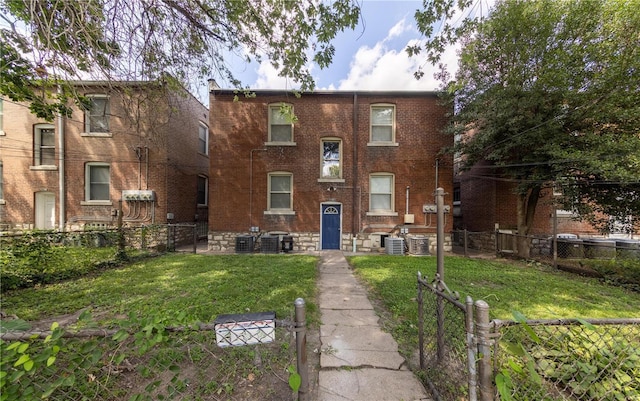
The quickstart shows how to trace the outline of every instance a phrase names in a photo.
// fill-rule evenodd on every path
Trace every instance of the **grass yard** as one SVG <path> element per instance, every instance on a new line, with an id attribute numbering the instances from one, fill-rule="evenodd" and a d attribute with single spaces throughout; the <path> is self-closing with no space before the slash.
<path id="1" fill-rule="evenodd" d="M 212 322 L 218 314 L 269 311 L 276 311 L 278 318 L 288 317 L 293 309 L 293 302 L 298 296 L 307 300 L 308 314 L 317 319 L 317 309 L 314 303 L 315 292 L 316 258 L 309 256 L 247 255 L 173 255 L 147 259 L 122 268 L 107 270 L 95 275 L 34 288 L 11 291 L 2 294 L 2 309 L 7 314 L 31 321 L 75 312 L 83 308 L 90 308 L 101 315 L 113 316 L 132 313 L 142 315 L 149 312 L 160 313 L 162 318 L 168 318 L 180 312 L 186 314 L 190 321 Z"/>
<path id="2" fill-rule="evenodd" d="M 602 283 L 598 279 L 582 277 L 537 264 L 526 264 L 514 261 L 491 261 L 450 256 L 445 258 L 445 281 L 450 290 L 458 292 L 462 303 L 468 295 L 475 300 L 483 299 L 489 304 L 491 318 L 511 320 L 513 311 L 520 312 L 530 319 L 575 318 L 640 318 L 640 294 Z M 416 277 L 419 270 L 427 281 L 431 281 L 436 274 L 436 257 L 401 257 L 390 255 L 356 256 L 347 258 L 357 274 L 370 287 L 370 295 L 377 298 L 392 315 L 392 330 L 400 342 L 412 343 L 418 340 L 412 337 L 417 333 L 417 292 Z"/>
<path id="3" fill-rule="evenodd" d="M 2 293 L 2 312 L 26 320 L 35 328 L 48 329 L 42 325 L 44 320 L 53 321 L 84 309 L 90 310 L 93 316 L 87 323 L 80 314 L 80 325 L 87 328 L 113 326 L 118 322 L 133 331 L 126 337 L 118 333 L 110 337 L 89 339 L 63 338 L 56 328 L 48 341 L 33 339 L 23 342 L 1 342 L 0 393 L 5 393 L 10 399 L 25 400 L 47 397 L 52 400 L 85 399 L 225 399 L 238 401 L 291 399 L 292 391 L 288 381 L 290 367 L 295 365 L 295 339 L 290 329 L 278 328 L 275 343 L 219 348 L 213 331 L 188 330 L 183 332 L 165 331 L 165 327 L 185 326 L 197 322 L 212 323 L 219 314 L 275 311 L 278 320 L 293 321 L 295 298 L 304 298 L 307 306 L 307 323 L 317 324 L 319 312 L 315 303 L 316 291 L 317 258 L 312 256 L 286 255 L 178 255 L 174 254 L 140 261 L 125 267 L 106 270 L 77 279 Z"/>

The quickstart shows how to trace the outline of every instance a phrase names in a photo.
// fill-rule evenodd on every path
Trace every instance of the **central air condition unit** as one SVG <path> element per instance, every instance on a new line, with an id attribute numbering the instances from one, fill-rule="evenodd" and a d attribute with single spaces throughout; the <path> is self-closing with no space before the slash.
<path id="1" fill-rule="evenodd" d="M 261 238 L 261 253 L 278 253 L 279 251 L 279 237 L 277 236 L 264 236 L 262 237 Z"/>
<path id="2" fill-rule="evenodd" d="M 385 247 L 388 255 L 404 255 L 404 239 L 402 238 L 388 237 L 385 242 Z"/>
<path id="3" fill-rule="evenodd" d="M 236 243 L 235 252 L 238 253 L 249 253 L 253 252 L 253 241 L 254 237 L 250 235 L 240 235 L 236 237 Z"/>
<path id="4" fill-rule="evenodd" d="M 409 238 L 409 253 L 413 255 L 429 255 L 429 238 L 422 236 L 417 236 Z"/>

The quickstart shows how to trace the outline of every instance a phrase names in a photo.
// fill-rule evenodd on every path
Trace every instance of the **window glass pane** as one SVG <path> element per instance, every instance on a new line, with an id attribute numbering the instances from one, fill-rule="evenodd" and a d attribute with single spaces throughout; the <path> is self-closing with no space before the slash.
<path id="1" fill-rule="evenodd" d="M 109 166 L 90 166 L 89 175 L 90 182 L 89 191 L 89 200 L 109 200 Z"/>
<path id="2" fill-rule="evenodd" d="M 292 138 L 291 131 L 292 127 L 289 125 L 271 125 L 271 141 L 276 142 L 290 142 Z"/>
<path id="3" fill-rule="evenodd" d="M 290 176 L 271 176 L 271 192 L 290 192 L 290 188 L 291 178 Z"/>
<path id="4" fill-rule="evenodd" d="M 271 208 L 278 209 L 290 209 L 290 194 L 286 193 L 287 194 L 281 193 L 272 193 L 271 198 Z"/>
<path id="5" fill-rule="evenodd" d="M 380 195 L 372 194 L 371 197 L 371 209 L 374 210 L 391 210 L 391 196 L 389 195 Z"/>
<path id="6" fill-rule="evenodd" d="M 375 141 L 384 141 L 388 142 L 392 140 L 392 127 L 388 126 L 373 126 L 372 129 L 372 140 Z"/>
<path id="7" fill-rule="evenodd" d="M 371 193 L 384 193 L 391 194 L 391 189 L 392 177 L 388 176 L 382 176 L 378 177 L 371 177 Z"/>
<path id="8" fill-rule="evenodd" d="M 55 163 L 55 149 L 53 148 L 42 148 L 40 152 L 40 164 L 43 165 L 54 165 Z"/>
<path id="9" fill-rule="evenodd" d="M 374 125 L 392 125 L 393 121 L 393 107 L 374 107 L 371 109 L 372 123 Z"/>
<path id="10" fill-rule="evenodd" d="M 201 125 L 199 127 L 199 152 L 202 153 L 208 153 L 207 150 L 207 133 L 207 128 Z"/>
<path id="11" fill-rule="evenodd" d="M 41 137 L 41 145 L 44 146 L 54 146 L 55 144 L 54 129 L 50 128 L 48 129 L 42 128 L 44 129 L 40 129 Z"/>
<path id="12" fill-rule="evenodd" d="M 90 132 L 109 132 L 109 127 L 108 116 L 109 112 L 108 107 L 108 98 L 92 98 L 92 107 L 89 113 L 89 124 Z"/>
<path id="13" fill-rule="evenodd" d="M 279 106 L 275 107 L 271 107 L 270 109 L 271 113 L 271 119 L 270 121 L 273 126 L 275 124 L 280 125 L 290 125 L 291 123 L 287 115 L 281 112 L 281 108 Z"/>
<path id="14" fill-rule="evenodd" d="M 340 178 L 340 142 L 323 142 L 323 159 L 322 176 L 327 177 Z"/>

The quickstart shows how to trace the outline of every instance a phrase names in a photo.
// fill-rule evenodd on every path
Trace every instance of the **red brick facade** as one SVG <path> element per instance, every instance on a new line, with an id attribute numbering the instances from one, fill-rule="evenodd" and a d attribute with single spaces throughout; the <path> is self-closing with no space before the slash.
<path id="1" fill-rule="evenodd" d="M 482 232 L 493 231 L 497 225 L 499 229 L 517 230 L 517 197 L 515 193 L 515 186 L 516 185 L 486 172 L 495 170 L 486 163 L 479 163 L 470 170 L 457 175 L 455 180 L 460 189 L 460 216 L 456 217 L 456 229 L 465 229 L 475 232 Z M 542 189 L 535 212 L 534 221 L 529 234 L 534 235 L 549 235 L 553 234 L 554 214 L 552 203 L 552 188 Z M 558 210 L 556 215 L 557 219 L 557 232 L 576 234 L 580 236 L 590 236 L 597 235 L 598 231 L 588 223 L 578 221 L 568 212 Z"/>
<path id="2" fill-rule="evenodd" d="M 398 233 L 401 228 L 407 228 L 410 234 L 435 234 L 435 215 L 423 213 L 423 205 L 435 203 L 434 192 L 437 185 L 443 187 L 446 193 L 445 203 L 451 206 L 452 180 L 452 158 L 439 155 L 441 148 L 452 145 L 452 137 L 440 132 L 446 122 L 447 110 L 439 106 L 436 94 L 411 92 L 318 92 L 297 96 L 283 91 L 258 91 L 255 97 L 234 99 L 234 92 L 226 90 L 214 90 L 210 95 L 211 155 L 210 212 L 209 216 L 210 246 L 224 248 L 233 244 L 220 244 L 224 233 L 249 233 L 251 227 L 259 227 L 261 232 L 283 232 L 306 236 L 306 248 L 322 249 L 321 205 L 335 204 L 340 206 L 341 249 L 355 240 L 366 249 L 376 248 L 375 244 L 368 243 L 373 232 L 382 235 Z M 296 120 L 293 125 L 293 140 L 289 143 L 269 142 L 269 106 L 282 103 L 292 106 Z M 292 175 L 292 210 L 283 214 L 269 210 L 269 173 L 281 172 Z M 394 110 L 395 138 L 387 143 L 377 143 L 370 138 L 372 105 Z M 370 179 L 375 172 L 385 174 L 393 180 L 392 211 L 372 213 Z M 340 144 L 339 175 L 333 178 L 322 177 L 323 154 L 322 149 L 323 140 Z M 405 224 L 405 214 L 413 215 L 414 222 Z M 453 225 L 448 218 L 447 233 Z M 439 178 L 436 182 L 436 163 Z"/>
<path id="3" fill-rule="evenodd" d="M 87 225 L 112 226 L 116 223 L 115 210 L 119 209 L 119 200 L 123 199 L 123 216 L 125 224 L 135 225 L 167 222 L 167 213 L 173 213 L 173 222 L 194 222 L 196 215 L 207 216 L 206 205 L 198 206 L 196 201 L 198 176 L 208 177 L 209 156 L 199 152 L 199 126 L 208 127 L 208 109 L 189 94 L 173 92 L 169 95 L 148 84 L 78 82 L 78 90 L 85 95 L 108 99 L 108 111 L 98 118 L 107 122 L 108 126 L 99 132 L 87 133 L 87 117 L 84 111 L 74 105 L 72 115 L 49 123 L 39 120 L 29 112 L 27 105 L 3 99 L 3 124 L 0 139 L 0 160 L 2 164 L 3 198 L 0 202 L 0 223 L 4 229 L 22 229 L 45 228 L 82 229 Z M 47 140 L 48 150 L 43 149 L 41 127 L 54 130 Z M 89 166 L 97 167 L 102 173 L 90 179 L 88 175 Z M 87 193 L 102 187 L 103 195 L 97 200 Z M 52 158 L 40 159 L 45 152 L 51 152 Z M 147 199 L 147 195 L 153 193 L 153 199 Z M 128 195 L 122 191 L 134 191 Z"/>

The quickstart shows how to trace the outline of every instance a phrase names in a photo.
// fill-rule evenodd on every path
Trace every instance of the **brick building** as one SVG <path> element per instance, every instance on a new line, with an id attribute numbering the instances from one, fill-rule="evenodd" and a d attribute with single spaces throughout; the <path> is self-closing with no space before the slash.
<path id="1" fill-rule="evenodd" d="M 435 204 L 434 193 L 437 186 L 443 187 L 447 195 L 452 193 L 452 157 L 438 154 L 443 147 L 452 145 L 452 138 L 440 132 L 447 119 L 447 110 L 439 105 L 437 95 L 431 92 L 350 92 L 320 91 L 297 96 L 287 91 L 256 91 L 254 97 L 238 96 L 234 91 L 215 88 L 210 93 L 211 161 L 210 176 L 209 248 L 216 250 L 233 250 L 238 236 L 252 233 L 288 235 L 293 237 L 295 250 L 339 249 L 375 252 L 384 248 L 386 238 L 407 232 L 409 236 L 431 236 L 435 247 L 436 214 L 425 212 L 425 205 Z M 448 218 L 446 232 L 451 230 L 453 221 Z M 450 194 L 444 202 L 451 205 Z"/>
<path id="2" fill-rule="evenodd" d="M 121 198 L 124 223 L 130 225 L 207 220 L 208 153 L 208 109 L 184 90 L 169 90 L 166 86 L 146 82 L 76 82 L 77 92 L 87 97 L 91 106 L 86 111 L 74 105 L 71 117 L 60 117 L 52 122 L 42 121 L 29 112 L 27 105 L 0 98 L 0 225 L 4 230 L 43 229 L 82 229 L 88 226 L 107 227 L 117 224 L 116 214 Z"/>

